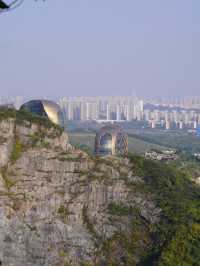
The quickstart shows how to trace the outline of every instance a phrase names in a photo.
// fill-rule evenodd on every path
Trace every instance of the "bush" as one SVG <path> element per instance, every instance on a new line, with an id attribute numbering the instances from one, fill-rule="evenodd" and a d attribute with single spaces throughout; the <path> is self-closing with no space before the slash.
<path id="1" fill-rule="evenodd" d="M 110 203 L 108 206 L 108 213 L 111 215 L 122 216 L 126 216 L 130 214 L 131 212 L 131 208 L 123 205 L 117 204 L 113 202 L 114 203 Z"/>
<path id="2" fill-rule="evenodd" d="M 1 174 L 4 181 L 5 185 L 8 190 L 10 190 L 10 188 L 14 186 L 16 183 L 15 181 L 11 179 L 8 173 L 8 171 L 7 167 L 2 167 L 1 170 Z"/>

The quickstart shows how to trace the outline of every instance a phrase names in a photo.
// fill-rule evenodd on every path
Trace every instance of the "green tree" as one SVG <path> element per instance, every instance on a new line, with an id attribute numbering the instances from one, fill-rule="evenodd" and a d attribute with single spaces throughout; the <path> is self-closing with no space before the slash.
<path id="1" fill-rule="evenodd" d="M 159 266 L 190 266 L 188 265 L 195 266 L 199 266 L 200 264 L 200 224 L 193 224 L 189 226 L 181 226 L 170 243 L 169 244 L 164 250 L 161 255 Z"/>

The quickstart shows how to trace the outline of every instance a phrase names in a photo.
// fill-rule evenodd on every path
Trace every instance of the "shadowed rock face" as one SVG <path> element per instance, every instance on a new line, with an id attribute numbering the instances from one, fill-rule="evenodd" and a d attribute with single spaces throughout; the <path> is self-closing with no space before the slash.
<path id="1" fill-rule="evenodd" d="M 145 241 L 140 240 L 135 242 L 135 247 L 133 251 L 134 261 L 139 262 L 144 250 L 148 250 L 151 240 L 147 229 L 149 224 L 154 224 L 158 222 L 161 210 L 155 207 L 150 194 L 137 190 L 137 187 L 146 186 L 143 178 L 135 176 L 128 159 L 109 157 L 105 159 L 93 159 L 83 152 L 75 149 L 69 144 L 67 133 L 58 132 L 55 128 L 47 128 L 26 121 L 19 125 L 14 118 L 0 121 L 0 260 L 3 265 L 28 266 L 71 265 L 81 265 L 84 261 L 93 265 L 103 265 L 107 259 L 105 244 L 114 239 L 117 234 L 131 235 L 134 231 L 134 225 L 138 234 L 145 235 Z M 125 250 L 120 245 L 115 246 L 113 241 L 113 253 L 119 261 L 119 265 L 124 265 Z M 134 224 L 136 217 L 140 217 L 140 226 Z"/>

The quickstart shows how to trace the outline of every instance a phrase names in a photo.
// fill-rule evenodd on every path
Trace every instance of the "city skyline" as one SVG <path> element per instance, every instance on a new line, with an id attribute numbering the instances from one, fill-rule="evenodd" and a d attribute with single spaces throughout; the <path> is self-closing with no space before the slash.
<path id="1" fill-rule="evenodd" d="M 66 97 L 60 98 L 57 102 L 61 109 L 64 124 L 66 127 L 69 121 L 94 121 L 100 123 L 112 123 L 117 122 L 119 123 L 136 121 L 137 122 L 142 122 L 141 127 L 150 127 L 153 129 L 157 128 L 169 130 L 171 129 L 188 130 L 193 130 L 196 132 L 200 127 L 200 97 L 185 97 L 178 99 L 174 98 L 168 99 L 153 99 L 145 100 L 136 96 L 132 96 L 98 97 L 75 97 Z M 0 106 L 9 106 L 9 108 L 13 106 L 18 109 L 28 100 L 17 95 L 17 97 L 7 98 L 0 97 Z M 34 99 L 28 99 L 29 101 Z M 41 99 L 42 102 L 45 99 Z"/>

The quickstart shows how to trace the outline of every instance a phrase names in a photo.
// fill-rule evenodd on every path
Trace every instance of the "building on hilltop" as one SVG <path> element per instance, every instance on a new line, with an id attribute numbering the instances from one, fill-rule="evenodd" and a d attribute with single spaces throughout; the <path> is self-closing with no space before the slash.
<path id="1" fill-rule="evenodd" d="M 121 127 L 114 125 L 109 125 L 102 128 L 101 128 L 99 132 L 97 132 L 95 140 L 95 154 L 98 155 L 102 156 L 111 155 L 115 155 L 119 154 L 123 155 L 127 154 L 128 150 L 128 137 Z"/>
<path id="2" fill-rule="evenodd" d="M 156 150 L 152 150 L 145 153 L 145 158 L 151 160 L 164 161 L 168 162 L 169 161 L 173 161 L 177 159 L 178 157 L 176 151 L 172 150 L 166 150 L 160 151 Z"/>
<path id="3" fill-rule="evenodd" d="M 59 106 L 54 102 L 47 100 L 32 100 L 26 103 L 21 106 L 20 110 L 25 110 L 40 116 L 48 118 L 50 121 L 62 127 L 64 127 L 64 121 L 62 112 Z"/>

